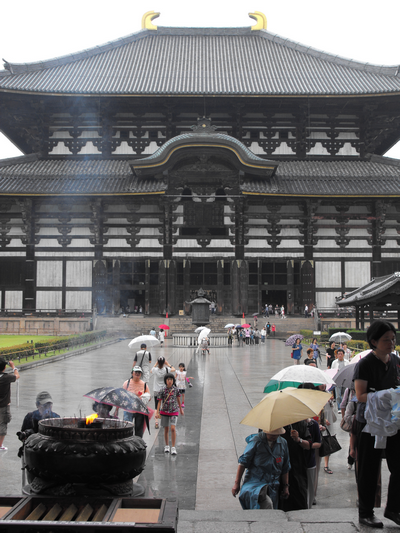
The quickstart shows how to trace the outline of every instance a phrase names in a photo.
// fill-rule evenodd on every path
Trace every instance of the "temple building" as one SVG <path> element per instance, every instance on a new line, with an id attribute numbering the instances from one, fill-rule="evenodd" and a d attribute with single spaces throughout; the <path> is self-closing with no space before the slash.
<path id="1" fill-rule="evenodd" d="M 400 162 L 383 156 L 400 138 L 400 67 L 365 64 L 331 55 L 268 32 L 264 15 L 252 12 L 256 24 L 238 28 L 180 28 L 155 26 L 156 12 L 144 15 L 140 32 L 83 52 L 38 63 L 16 64 L 7 61 L 0 73 L 0 130 L 26 155 L 0 161 L 0 273 L 1 311 L 53 312 L 57 310 L 83 312 L 96 308 L 99 313 L 115 313 L 122 307 L 142 306 L 145 313 L 175 314 L 195 298 L 200 286 L 217 305 L 217 314 L 257 313 L 264 304 L 284 305 L 288 313 L 301 312 L 304 306 L 335 307 L 335 298 L 368 283 L 370 279 L 400 271 Z"/>

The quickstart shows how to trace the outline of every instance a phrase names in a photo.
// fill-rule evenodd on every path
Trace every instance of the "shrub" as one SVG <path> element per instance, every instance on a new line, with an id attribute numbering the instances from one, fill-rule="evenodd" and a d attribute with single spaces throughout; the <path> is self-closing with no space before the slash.
<path id="1" fill-rule="evenodd" d="M 0 356 L 4 356 L 4 358 L 8 361 L 14 353 L 15 354 L 22 353 L 23 351 L 24 356 L 30 356 L 34 354 L 34 347 L 31 345 L 27 345 L 26 343 L 21 345 L 16 345 L 0 349 Z"/>

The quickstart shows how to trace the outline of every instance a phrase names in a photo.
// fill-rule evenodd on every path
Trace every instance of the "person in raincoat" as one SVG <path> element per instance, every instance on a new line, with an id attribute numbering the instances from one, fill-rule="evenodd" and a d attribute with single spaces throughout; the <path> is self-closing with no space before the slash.
<path id="1" fill-rule="evenodd" d="M 280 436 L 286 432 L 282 427 L 268 433 L 263 431 L 246 437 L 247 446 L 244 452 L 240 457 L 235 481 L 231 491 L 234 497 L 240 492 L 239 500 L 243 509 L 277 509 L 280 496 L 286 499 L 289 495 L 289 486 L 288 481 L 290 466 L 290 462 L 287 442 Z M 240 482 L 246 469 L 243 485 L 240 490 Z"/>

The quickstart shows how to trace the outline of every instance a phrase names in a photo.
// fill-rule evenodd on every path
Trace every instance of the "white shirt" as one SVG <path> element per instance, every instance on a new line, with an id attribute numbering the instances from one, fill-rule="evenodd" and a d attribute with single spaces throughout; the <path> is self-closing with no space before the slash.
<path id="1" fill-rule="evenodd" d="M 331 368 L 333 369 L 337 369 L 339 370 L 345 366 L 347 366 L 349 363 L 349 361 L 347 361 L 344 359 L 343 361 L 339 361 L 339 359 L 337 359 L 332 363 Z"/>

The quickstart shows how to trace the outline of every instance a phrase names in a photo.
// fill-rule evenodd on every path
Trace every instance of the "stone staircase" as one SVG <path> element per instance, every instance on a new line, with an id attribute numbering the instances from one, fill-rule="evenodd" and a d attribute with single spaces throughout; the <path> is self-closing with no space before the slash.
<path id="1" fill-rule="evenodd" d="M 170 333 L 192 333 L 197 326 L 193 324 L 191 316 L 174 316 L 168 319 L 155 315 L 148 315 L 132 314 L 125 317 L 121 316 L 98 316 L 94 329 L 112 331 L 124 338 L 131 338 L 143 334 L 148 334 L 153 326 L 158 333 L 159 329 L 158 326 L 165 323 L 169 325 L 170 329 Z M 306 319 L 300 316 L 290 316 L 283 320 L 275 317 L 263 318 L 261 315 L 258 320 L 258 328 L 260 329 L 268 321 L 276 326 L 276 337 L 281 338 L 286 338 L 292 334 L 297 333 L 302 329 L 308 329 L 315 330 L 314 319 L 310 318 Z M 243 319 L 238 317 L 222 315 L 210 315 L 210 321 L 208 325 L 213 332 L 220 332 L 224 331 L 224 326 L 229 323 L 238 324 L 243 323 Z M 249 324 L 253 324 L 253 316 L 244 318 Z"/>

